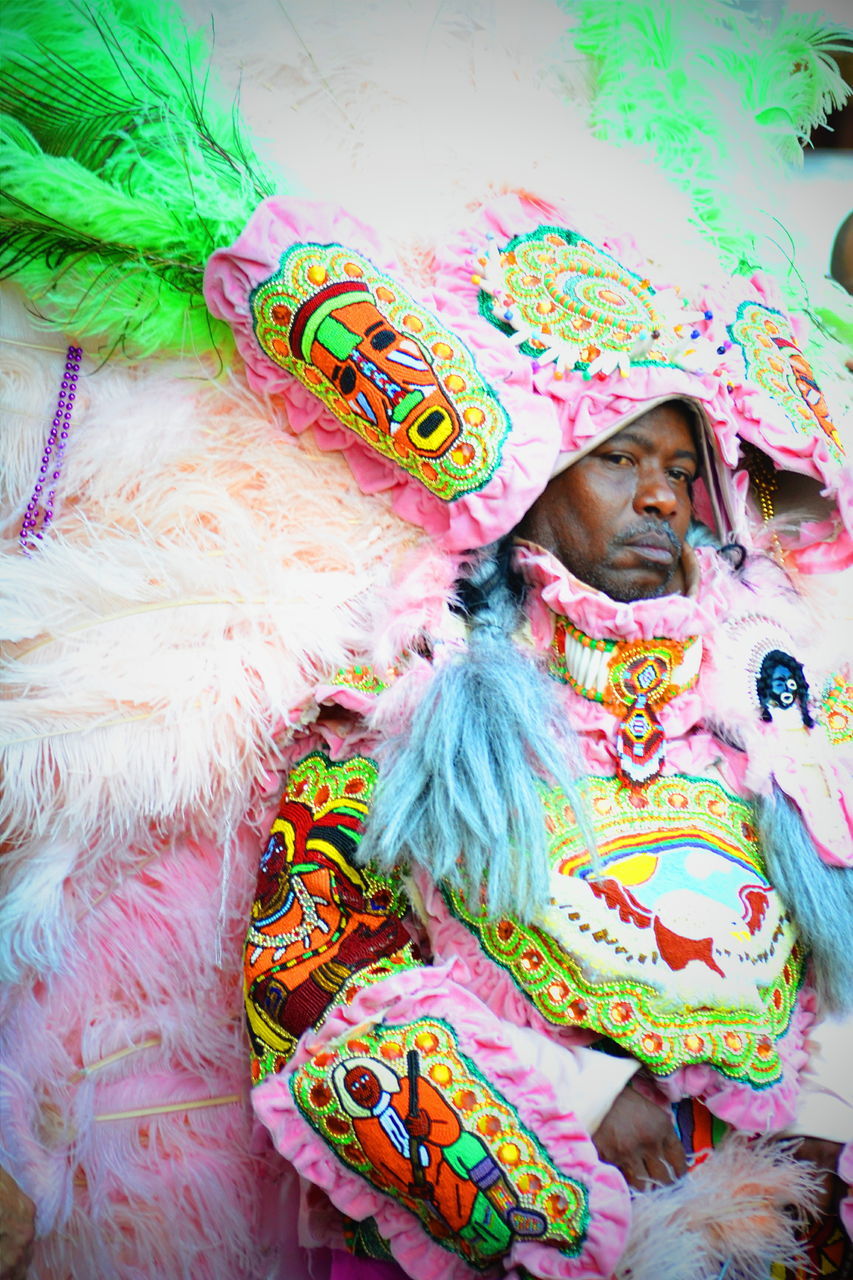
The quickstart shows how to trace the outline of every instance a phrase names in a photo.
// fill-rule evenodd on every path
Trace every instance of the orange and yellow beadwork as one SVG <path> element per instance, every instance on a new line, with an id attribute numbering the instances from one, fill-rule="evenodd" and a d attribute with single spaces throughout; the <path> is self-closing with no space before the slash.
<path id="1" fill-rule="evenodd" d="M 795 342 L 788 320 L 779 311 L 754 301 L 746 301 L 739 306 L 736 319 L 728 328 L 729 335 L 742 351 L 747 376 L 755 380 L 783 409 L 797 434 L 813 437 L 816 427 L 822 434 L 831 456 L 837 464 L 843 462 L 845 454 L 839 434 L 830 417 L 828 406 L 808 361 Z"/>
<path id="2" fill-rule="evenodd" d="M 584 1243 L 589 1217 L 588 1192 L 580 1181 L 560 1175 L 539 1138 L 526 1127 L 511 1104 L 488 1079 L 483 1068 L 460 1051 L 454 1030 L 440 1018 L 421 1018 L 408 1024 L 372 1026 L 314 1055 L 291 1079 L 291 1093 L 302 1114 L 344 1164 L 415 1213 L 428 1233 L 438 1244 L 460 1255 L 473 1267 L 484 1267 L 509 1248 L 514 1238 L 535 1238 L 575 1257 Z M 424 1140 L 403 1138 L 403 1120 L 417 1110 L 428 1116 Z M 375 1104 L 369 1090 L 370 1076 L 386 1098 Z"/>
<path id="3" fill-rule="evenodd" d="M 361 755 L 335 764 L 316 751 L 301 761 L 292 771 L 261 862 L 244 953 L 244 993 L 255 1083 L 283 1067 L 292 1055 L 300 1035 L 310 1027 L 319 1027 L 335 1004 L 349 1003 L 359 991 L 417 963 L 410 940 L 400 920 L 406 906 L 396 881 L 357 867 L 354 860 L 376 775 L 376 764 Z"/>
<path id="4" fill-rule="evenodd" d="M 550 674 L 568 685 L 580 696 L 607 706 L 616 719 L 616 749 L 618 777 L 627 786 L 641 787 L 660 775 L 665 758 L 666 738 L 657 714 L 658 709 L 694 685 L 698 677 L 701 643 L 696 637 L 679 643 L 665 638 L 622 642 L 589 637 L 563 617 L 554 614 L 554 628 L 548 660 Z M 577 661 L 569 660 L 572 653 L 580 653 Z M 592 656 L 599 653 L 603 656 L 597 663 Z"/>
<path id="5" fill-rule="evenodd" d="M 558 369 L 567 366 L 590 377 L 606 352 L 627 364 L 662 365 L 675 364 L 674 353 L 686 347 L 683 324 L 672 325 L 661 309 L 648 279 L 637 276 L 602 249 L 572 231 L 560 227 L 543 225 L 528 234 L 512 237 L 503 247 L 492 246 L 480 260 L 472 282 L 481 286 L 478 305 L 482 315 L 507 335 L 525 335 L 518 348 L 533 359 L 546 360 L 560 353 Z"/>
<path id="6" fill-rule="evenodd" d="M 484 487 L 496 471 L 510 426 L 509 418 L 494 390 L 480 376 L 473 354 L 459 337 L 392 278 L 361 254 L 342 245 L 297 242 L 282 255 L 279 271 L 252 291 L 250 302 L 256 339 L 267 356 L 294 376 L 368 446 L 422 483 L 433 496 L 448 502 Z"/>

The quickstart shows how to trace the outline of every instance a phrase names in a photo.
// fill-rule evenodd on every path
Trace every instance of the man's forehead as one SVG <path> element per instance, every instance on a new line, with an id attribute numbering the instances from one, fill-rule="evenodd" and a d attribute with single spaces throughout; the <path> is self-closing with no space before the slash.
<path id="1" fill-rule="evenodd" d="M 646 404 L 638 404 L 602 433 L 587 440 L 583 446 L 559 455 L 552 471 L 552 479 L 592 454 L 622 438 L 625 432 L 644 433 L 649 423 L 660 419 L 659 411 L 664 411 L 662 417 L 681 421 L 690 438 L 693 456 L 700 465 L 707 460 L 707 453 L 703 446 L 706 430 L 702 415 L 694 405 L 685 399 L 674 397 L 665 397 Z"/>
<path id="2" fill-rule="evenodd" d="M 697 459 L 699 455 L 699 447 L 695 425 L 688 417 L 686 413 L 681 414 L 685 434 L 680 439 L 677 430 L 677 424 L 670 422 L 666 424 L 654 419 L 636 419 L 605 440 L 597 448 L 617 447 L 621 444 L 633 444 L 644 450 L 656 449 L 662 442 L 662 438 L 666 437 L 668 452 L 677 457 Z"/>

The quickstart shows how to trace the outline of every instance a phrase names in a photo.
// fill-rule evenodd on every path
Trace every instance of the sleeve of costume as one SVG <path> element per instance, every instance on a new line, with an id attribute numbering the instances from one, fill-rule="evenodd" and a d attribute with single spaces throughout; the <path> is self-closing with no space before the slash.
<path id="1" fill-rule="evenodd" d="M 853 1013 L 841 1017 L 824 1019 L 815 1023 L 809 1030 L 806 1046 L 809 1052 L 808 1062 L 803 1072 L 795 1117 L 787 1133 L 820 1138 L 844 1144 L 853 1144 L 853 1081 L 850 1070 L 850 1055 L 853 1042 Z"/>
<path id="2" fill-rule="evenodd" d="M 406 925 L 408 904 L 401 883 L 356 865 L 354 857 L 368 812 L 377 767 L 366 754 L 335 760 L 315 749 L 293 766 L 262 859 L 245 952 L 245 996 L 253 1055 L 254 1107 L 282 1154 L 350 1220 L 372 1219 L 396 1261 L 417 1280 L 458 1280 L 479 1273 L 556 1277 L 609 1276 L 624 1246 L 629 1210 L 627 1187 L 617 1170 L 603 1163 L 574 1111 L 573 1098 L 591 1055 L 551 1044 L 538 1034 L 504 1022 L 460 982 L 457 966 L 425 963 Z M 622 1071 L 608 1088 L 617 1092 L 624 1082 Z"/>

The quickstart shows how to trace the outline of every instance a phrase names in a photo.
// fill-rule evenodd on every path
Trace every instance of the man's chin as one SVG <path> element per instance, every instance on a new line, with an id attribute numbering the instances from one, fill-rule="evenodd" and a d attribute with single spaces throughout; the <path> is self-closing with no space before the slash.
<path id="1" fill-rule="evenodd" d="M 632 572 L 611 572 L 598 575 L 599 580 L 591 583 L 595 587 L 616 602 L 631 603 L 641 600 L 662 598 L 679 592 L 677 565 L 662 579 L 660 575 Z"/>

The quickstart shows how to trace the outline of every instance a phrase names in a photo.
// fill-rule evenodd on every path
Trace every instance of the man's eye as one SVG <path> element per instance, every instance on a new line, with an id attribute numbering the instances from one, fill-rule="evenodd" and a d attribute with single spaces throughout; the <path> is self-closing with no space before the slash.
<path id="1" fill-rule="evenodd" d="M 689 485 L 694 482 L 695 477 L 692 473 L 679 468 L 674 468 L 669 471 L 670 478 L 677 483 Z"/>
<path id="2" fill-rule="evenodd" d="M 632 460 L 629 456 L 621 453 L 610 452 L 599 456 L 609 463 L 616 465 L 630 465 Z"/>

